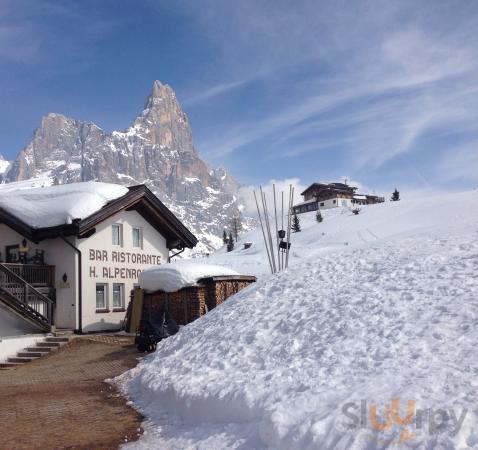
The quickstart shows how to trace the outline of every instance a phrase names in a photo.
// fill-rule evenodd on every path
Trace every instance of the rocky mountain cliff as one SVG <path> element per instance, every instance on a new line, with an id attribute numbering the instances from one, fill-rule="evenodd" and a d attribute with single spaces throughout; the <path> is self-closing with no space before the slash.
<path id="1" fill-rule="evenodd" d="M 33 140 L 19 154 L 7 170 L 7 161 L 3 177 L 6 182 L 17 181 L 44 176 L 53 182 L 64 183 L 93 180 L 130 185 L 146 183 L 168 207 L 174 211 L 197 236 L 201 243 L 197 250 L 205 252 L 219 245 L 222 230 L 232 216 L 238 214 L 239 208 L 236 195 L 240 184 L 230 176 L 225 169 L 210 168 L 200 158 L 193 144 L 192 135 L 187 117 L 181 108 L 173 90 L 167 85 L 155 81 L 150 95 L 146 100 L 143 110 L 126 131 L 108 133 L 92 123 L 82 122 L 53 112 L 42 118 L 40 126 L 34 133 Z"/>

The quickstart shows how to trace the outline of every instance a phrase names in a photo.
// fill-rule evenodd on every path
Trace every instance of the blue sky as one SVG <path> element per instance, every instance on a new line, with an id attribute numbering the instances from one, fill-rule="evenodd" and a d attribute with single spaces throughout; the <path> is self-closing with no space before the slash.
<path id="1" fill-rule="evenodd" d="M 478 1 L 342 1 L 180 0 L 50 1 L 0 0 L 0 153 L 11 159 L 28 143 L 42 116 L 51 111 L 94 122 L 108 131 L 125 129 L 139 112 L 155 78 L 172 86 L 190 119 L 196 147 L 207 163 L 226 166 L 242 183 L 254 185 L 296 177 L 303 186 L 315 180 L 336 180 L 345 176 L 369 189 L 387 193 L 397 186 L 402 190 L 445 189 L 466 189 L 478 187 Z"/>

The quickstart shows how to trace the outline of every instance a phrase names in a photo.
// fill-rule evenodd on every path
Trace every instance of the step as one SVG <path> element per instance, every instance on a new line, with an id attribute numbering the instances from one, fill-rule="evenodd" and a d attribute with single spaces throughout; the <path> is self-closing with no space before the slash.
<path id="1" fill-rule="evenodd" d="M 71 338 L 64 336 L 60 337 L 47 337 L 45 340 L 46 342 L 51 343 L 67 343 L 71 340 L 69 339 Z"/>
<path id="2" fill-rule="evenodd" d="M 15 368 L 22 365 L 24 363 L 22 363 L 5 362 L 1 363 L 0 364 L 0 370 L 10 369 Z"/>
<path id="3" fill-rule="evenodd" d="M 15 357 L 8 357 L 7 360 L 8 362 L 17 363 L 25 363 L 33 361 L 33 360 L 38 358 L 34 357 L 21 357 L 17 356 Z"/>
<path id="4" fill-rule="evenodd" d="M 41 352 L 42 354 L 46 354 L 50 352 L 52 348 L 48 347 L 29 347 L 25 349 L 25 350 L 29 352 Z"/>
<path id="5" fill-rule="evenodd" d="M 68 336 L 72 336 L 74 335 L 74 331 L 73 329 L 57 328 L 53 331 L 53 335 L 56 337 Z"/>
<path id="6" fill-rule="evenodd" d="M 22 352 L 18 352 L 17 355 L 19 357 L 36 357 L 34 358 L 40 357 L 46 354 L 48 352 L 34 351 L 20 351 Z"/>
<path id="7" fill-rule="evenodd" d="M 61 343 L 57 342 L 38 342 L 36 343 L 37 347 L 54 348 L 60 347 L 61 345 Z"/>

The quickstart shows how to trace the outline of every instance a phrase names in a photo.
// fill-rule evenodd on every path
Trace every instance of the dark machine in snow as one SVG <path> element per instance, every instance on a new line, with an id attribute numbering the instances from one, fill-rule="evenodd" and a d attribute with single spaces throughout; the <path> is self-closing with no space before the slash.
<path id="1" fill-rule="evenodd" d="M 153 316 L 150 320 L 146 319 L 141 319 L 135 339 L 135 344 L 139 352 L 154 351 L 156 348 L 157 343 L 166 338 L 175 334 L 179 331 L 179 327 L 174 320 L 170 318 L 168 311 L 161 311 Z"/>

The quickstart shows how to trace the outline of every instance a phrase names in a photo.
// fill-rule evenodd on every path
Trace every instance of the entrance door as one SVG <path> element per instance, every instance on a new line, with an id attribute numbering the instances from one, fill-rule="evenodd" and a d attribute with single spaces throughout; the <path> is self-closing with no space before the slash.
<path id="1" fill-rule="evenodd" d="M 19 260 L 20 253 L 19 252 L 19 244 L 15 245 L 6 246 L 6 262 L 9 263 L 17 263 Z"/>

